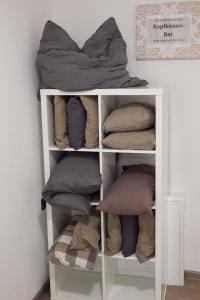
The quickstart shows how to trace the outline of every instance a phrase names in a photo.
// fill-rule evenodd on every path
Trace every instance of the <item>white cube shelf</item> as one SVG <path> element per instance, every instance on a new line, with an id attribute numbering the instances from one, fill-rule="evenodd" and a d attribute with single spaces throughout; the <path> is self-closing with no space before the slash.
<path id="1" fill-rule="evenodd" d="M 100 191 L 99 199 L 95 199 L 92 205 L 97 205 L 99 201 L 103 200 L 105 194 L 112 184 L 120 170 L 116 163 L 117 158 L 120 163 L 132 164 L 145 163 L 154 164 L 156 169 L 156 179 L 155 204 L 153 208 L 156 212 L 156 253 L 155 258 L 141 265 L 137 261 L 135 256 L 124 258 L 121 252 L 110 258 L 104 254 L 105 246 L 105 236 L 104 213 L 101 213 L 101 251 L 99 254 L 93 271 L 88 271 L 75 268 L 56 266 L 49 263 L 51 294 L 51 300 L 119 300 L 123 298 L 127 300 L 163 300 L 165 296 L 167 284 L 167 210 L 168 180 L 167 122 L 167 101 L 163 99 L 163 90 L 159 88 L 131 88 L 129 89 L 106 89 L 78 92 L 64 92 L 52 89 L 47 89 L 41 90 L 42 125 L 43 137 L 44 165 L 44 170 L 45 182 L 48 181 L 51 171 L 54 167 L 67 152 L 76 150 L 69 148 L 61 150 L 57 148 L 54 142 L 53 103 L 53 97 L 56 95 L 68 96 L 93 95 L 97 97 L 99 118 L 99 144 L 97 148 L 91 149 L 87 149 L 83 148 L 78 150 L 84 152 L 94 152 L 99 153 L 99 165 L 102 176 L 102 183 Z M 127 102 L 142 102 L 151 104 L 155 107 L 156 119 L 155 125 L 156 133 L 156 146 L 155 150 L 130 150 L 108 149 L 103 146 L 102 141 L 104 134 L 102 129 L 102 125 L 105 119 L 113 109 Z M 61 230 L 66 223 L 67 216 L 64 210 L 47 205 L 48 248 L 51 248 Z"/>

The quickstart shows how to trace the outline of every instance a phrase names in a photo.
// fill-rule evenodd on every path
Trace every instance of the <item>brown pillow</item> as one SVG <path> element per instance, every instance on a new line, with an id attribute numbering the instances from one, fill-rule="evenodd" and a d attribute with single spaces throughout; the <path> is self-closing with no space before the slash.
<path id="1" fill-rule="evenodd" d="M 87 113 L 86 127 L 85 132 L 85 141 L 86 139 L 85 146 L 87 148 L 93 148 L 99 145 L 99 141 L 98 114 L 98 98 L 94 96 L 81 96 L 80 98 L 83 105 Z"/>
<path id="2" fill-rule="evenodd" d="M 120 149 L 141 150 L 153 150 L 155 147 L 155 132 L 154 128 L 149 130 L 140 131 L 126 132 L 112 133 L 107 136 L 107 137 L 103 139 L 103 144 L 107 147 L 115 149 Z"/>
<path id="3" fill-rule="evenodd" d="M 120 251 L 122 245 L 122 241 L 121 226 L 120 218 L 118 215 L 108 214 L 107 217 L 107 230 L 106 247 L 105 254 L 109 256 L 112 256 L 116 254 Z"/>
<path id="4" fill-rule="evenodd" d="M 58 148 L 63 149 L 69 147 L 69 141 L 67 133 L 67 115 L 66 102 L 64 98 L 60 96 L 55 96 L 54 99 L 54 118 L 55 138 L 55 142 Z"/>
<path id="5" fill-rule="evenodd" d="M 148 260 L 155 256 L 155 215 L 146 213 L 139 216 L 139 233 L 138 240 L 136 248 L 136 256 L 139 262 L 143 263 Z"/>
<path id="6" fill-rule="evenodd" d="M 84 220 L 82 220 L 76 224 L 76 225 L 73 232 L 72 240 L 70 245 L 70 249 L 81 250 L 90 247 L 97 249 L 99 248 L 100 234 L 100 214 L 95 210 L 91 210 L 90 215 L 88 219 L 88 221 Z"/>
<path id="7" fill-rule="evenodd" d="M 141 167 L 138 165 L 135 171 L 133 166 L 119 177 L 110 189 L 102 202 L 98 205 L 97 209 L 104 212 L 119 215 L 139 215 L 146 212 L 152 213 L 152 208 L 154 196 L 155 184 L 155 177 L 147 172 L 139 172 L 138 169 L 144 170 L 145 166 L 149 171 L 149 168 L 154 168 L 154 166 L 144 165 L 141 165 Z"/>
<path id="8" fill-rule="evenodd" d="M 142 103 L 132 103 L 130 104 L 126 104 L 116 109 L 109 115 L 105 121 L 103 126 L 105 132 L 121 132 L 128 131 L 143 130 L 149 128 L 153 126 L 155 121 L 155 113 L 152 107 L 146 104 Z"/>

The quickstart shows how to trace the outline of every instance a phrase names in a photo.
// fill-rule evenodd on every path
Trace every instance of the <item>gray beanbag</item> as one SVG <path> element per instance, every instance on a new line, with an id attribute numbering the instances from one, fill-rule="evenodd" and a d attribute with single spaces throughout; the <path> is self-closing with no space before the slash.
<path id="1" fill-rule="evenodd" d="M 89 214 L 90 204 L 91 197 L 87 195 L 82 195 L 66 193 L 59 193 L 52 196 L 45 194 L 44 200 L 50 204 L 51 205 L 57 207 L 61 207 L 65 209 L 70 213 L 68 214 L 72 216 L 81 215 L 87 215 Z"/>
<path id="2" fill-rule="evenodd" d="M 74 97 L 70 97 L 70 98 L 67 104 L 67 110 L 68 130 L 68 134 L 70 145 L 72 148 L 76 149 L 76 150 L 81 148 L 84 147 L 85 142 L 85 138 L 86 118 L 86 112 L 81 102 L 78 98 Z"/>
<path id="3" fill-rule="evenodd" d="M 51 21 L 46 22 L 37 57 L 37 69 L 41 88 L 54 88 L 66 91 L 72 91 L 85 90 L 99 88 L 122 88 L 139 86 L 143 86 L 147 85 L 147 82 L 136 77 L 132 78 L 126 70 L 127 61 L 126 44 L 122 37 L 114 18 L 110 18 L 99 27 L 99 28 L 85 43 L 81 50 L 75 42 L 74 42 L 66 31 Z"/>
<path id="4" fill-rule="evenodd" d="M 60 162 L 55 168 L 52 173 L 43 193 L 43 197 L 45 200 L 48 195 L 53 196 L 57 193 L 64 193 L 85 194 L 85 195 L 94 193 L 98 191 L 100 187 L 101 181 L 101 176 L 99 170 L 98 155 L 94 153 L 80 153 L 68 153 Z"/>

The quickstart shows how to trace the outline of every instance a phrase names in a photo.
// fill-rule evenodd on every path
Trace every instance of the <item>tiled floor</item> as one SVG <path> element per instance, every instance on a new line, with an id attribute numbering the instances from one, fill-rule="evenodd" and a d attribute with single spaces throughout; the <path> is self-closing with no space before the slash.
<path id="1" fill-rule="evenodd" d="M 187 274 L 185 280 L 185 286 L 183 287 L 168 287 L 167 295 L 166 300 L 200 300 L 200 277 L 198 276 Z M 48 288 L 38 300 L 50 300 L 50 294 Z"/>

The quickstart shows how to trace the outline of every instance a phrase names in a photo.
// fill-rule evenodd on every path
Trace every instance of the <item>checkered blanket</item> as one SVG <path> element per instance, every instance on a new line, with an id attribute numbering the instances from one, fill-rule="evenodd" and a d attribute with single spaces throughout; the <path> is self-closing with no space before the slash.
<path id="1" fill-rule="evenodd" d="M 75 266 L 86 269 L 93 269 L 99 250 L 94 248 L 90 247 L 80 250 L 71 249 L 70 247 L 74 230 L 75 227 L 77 223 L 77 221 L 72 219 L 63 231 L 56 241 L 56 242 L 49 252 L 48 259 L 52 263 L 61 265 L 66 266 Z"/>

